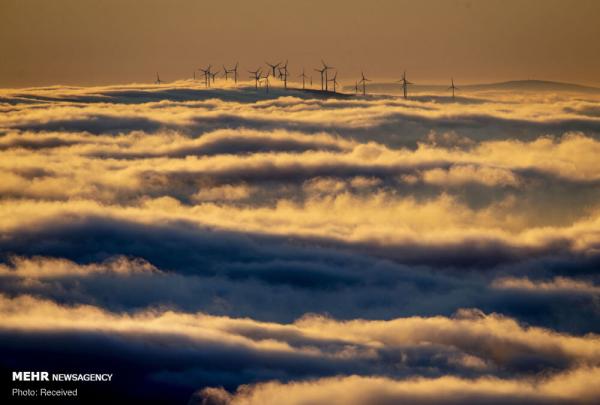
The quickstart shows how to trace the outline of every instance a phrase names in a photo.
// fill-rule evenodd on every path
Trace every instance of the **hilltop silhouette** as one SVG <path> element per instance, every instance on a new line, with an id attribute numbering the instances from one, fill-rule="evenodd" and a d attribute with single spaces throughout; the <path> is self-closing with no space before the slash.
<path id="1" fill-rule="evenodd" d="M 513 80 L 504 82 L 461 85 L 461 89 L 468 91 L 517 91 L 528 92 L 545 91 L 568 92 L 600 93 L 600 88 L 570 83 L 539 80 Z M 402 93 L 403 87 L 401 83 L 391 82 L 376 83 L 368 84 L 367 87 L 371 92 L 392 93 Z M 448 85 L 438 85 L 416 84 L 411 87 L 413 92 L 446 92 Z M 343 88 L 348 91 L 352 89 L 350 85 Z"/>

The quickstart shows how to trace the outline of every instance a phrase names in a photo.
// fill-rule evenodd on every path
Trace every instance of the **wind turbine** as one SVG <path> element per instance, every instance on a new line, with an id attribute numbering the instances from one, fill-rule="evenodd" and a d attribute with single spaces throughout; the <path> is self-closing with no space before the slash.
<path id="1" fill-rule="evenodd" d="M 329 81 L 333 82 L 333 92 L 336 93 L 336 87 L 339 83 L 337 81 L 337 77 L 338 71 L 336 70 L 335 74 L 332 79 L 329 79 Z"/>
<path id="2" fill-rule="evenodd" d="M 313 69 L 317 72 L 319 72 L 321 77 L 321 91 L 325 90 L 324 89 L 324 74 L 326 70 L 326 68 L 320 69 L 315 69 L 317 68 Z"/>
<path id="3" fill-rule="evenodd" d="M 325 75 L 325 91 L 328 91 L 328 70 L 333 69 L 335 68 L 333 66 L 329 66 L 322 60 L 321 60 L 323 67 Z"/>
<path id="4" fill-rule="evenodd" d="M 405 99 L 407 99 L 407 95 L 408 85 L 411 85 L 415 83 L 409 82 L 406 78 L 406 73 L 404 70 L 403 74 L 402 79 L 398 81 L 398 82 L 402 83 L 403 89 L 403 95 Z"/>
<path id="5" fill-rule="evenodd" d="M 226 65 L 222 65 L 224 73 L 225 80 L 228 81 L 228 77 L 229 73 L 232 73 L 224 66 Z"/>
<path id="6" fill-rule="evenodd" d="M 261 77 L 261 70 L 260 68 L 254 71 L 249 71 L 247 72 L 251 74 L 254 75 L 249 78 L 254 78 L 255 82 L 255 89 L 258 89 L 258 83 Z"/>
<path id="7" fill-rule="evenodd" d="M 284 83 L 284 88 L 287 89 L 287 81 L 288 75 L 289 73 L 287 68 L 288 62 L 286 59 L 286 63 L 280 68 L 279 67 L 280 77 L 282 79 Z"/>
<path id="8" fill-rule="evenodd" d="M 200 71 L 202 71 L 205 77 L 205 87 L 210 87 L 210 79 L 211 71 L 210 73 L 211 65 L 207 65 L 209 66 L 205 69 L 199 68 Z"/>
<path id="9" fill-rule="evenodd" d="M 159 85 L 164 82 L 160 79 L 158 72 L 156 74 L 156 79 L 155 84 L 159 84 Z"/>
<path id="10" fill-rule="evenodd" d="M 228 80 L 228 76 L 229 74 L 233 74 L 234 81 L 237 85 L 237 79 L 238 75 L 237 71 L 239 63 L 240 62 L 236 62 L 236 65 L 231 69 L 227 69 L 225 65 L 223 65 L 224 75 L 225 75 L 225 79 Z"/>
<path id="11" fill-rule="evenodd" d="M 455 86 L 454 83 L 453 78 L 451 78 L 451 86 L 447 88 L 449 89 L 448 90 L 452 89 L 452 95 L 453 101 L 455 98 L 455 90 L 461 90 Z"/>
<path id="12" fill-rule="evenodd" d="M 211 75 L 213 84 L 215 83 L 215 79 L 217 75 L 218 75 L 220 71 L 215 71 L 217 72 L 211 72 L 210 75 Z"/>
<path id="13" fill-rule="evenodd" d="M 302 78 L 302 89 L 305 89 L 305 81 L 307 77 L 305 74 L 304 67 L 302 70 L 302 74 L 298 76 Z"/>
<path id="14" fill-rule="evenodd" d="M 275 78 L 276 74 L 276 70 L 281 64 L 281 62 L 279 62 L 276 64 L 271 64 L 268 62 L 264 62 L 272 69 L 272 73 Z"/>
<path id="15" fill-rule="evenodd" d="M 358 94 L 358 81 L 355 81 L 355 94 Z"/>
<path id="16" fill-rule="evenodd" d="M 238 76 L 238 68 L 239 62 L 236 62 L 236 64 L 234 68 L 230 70 L 230 74 L 232 71 L 234 74 L 234 80 L 235 84 L 237 84 Z"/>
<path id="17" fill-rule="evenodd" d="M 270 72 L 266 72 L 268 73 L 264 76 L 262 78 L 265 82 L 266 93 L 270 92 L 269 91 L 269 80 Z"/>
<path id="18" fill-rule="evenodd" d="M 362 82 L 363 91 L 363 95 L 366 95 L 366 82 L 371 81 L 370 79 L 366 78 L 363 72 L 361 70 L 361 75 L 362 77 L 360 81 L 356 84 L 361 84 Z"/>

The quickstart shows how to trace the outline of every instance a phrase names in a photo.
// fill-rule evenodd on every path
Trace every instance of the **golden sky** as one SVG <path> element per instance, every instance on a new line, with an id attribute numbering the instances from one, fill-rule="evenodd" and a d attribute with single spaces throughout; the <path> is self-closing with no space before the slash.
<path id="1" fill-rule="evenodd" d="M 260 0 L 251 1 L 153 0 L 138 1 L 122 0 L 1 0 L 0 5 L 0 87 L 52 84 L 96 84 L 152 81 L 157 70 L 166 81 L 190 77 L 194 68 L 211 63 L 219 66 L 223 63 L 232 64 L 239 60 L 243 70 L 255 68 L 266 60 L 277 61 L 288 58 L 292 74 L 297 75 L 303 65 L 311 69 L 318 65 L 320 58 L 339 68 L 342 81 L 352 81 L 364 69 L 371 78 L 397 78 L 405 68 L 412 80 L 422 82 L 446 82 L 451 75 L 463 82 L 496 81 L 516 79 L 543 79 L 600 85 L 600 25 L 596 22 L 600 12 L 600 2 L 593 0 L 435 0 L 415 1 L 393 0 L 319 0 L 290 1 Z"/>

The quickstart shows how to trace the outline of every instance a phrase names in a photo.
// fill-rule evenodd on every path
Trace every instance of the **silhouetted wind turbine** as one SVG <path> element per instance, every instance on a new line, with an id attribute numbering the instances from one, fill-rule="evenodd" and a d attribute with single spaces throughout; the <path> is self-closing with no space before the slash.
<path id="1" fill-rule="evenodd" d="M 358 81 L 355 81 L 355 94 L 358 94 Z"/>
<path id="2" fill-rule="evenodd" d="M 282 79 L 284 83 L 284 88 L 287 89 L 287 81 L 288 75 L 289 73 L 287 68 L 288 62 L 286 59 L 286 63 L 280 68 L 279 67 L 280 77 Z"/>
<path id="3" fill-rule="evenodd" d="M 319 72 L 321 77 L 321 91 L 325 90 L 324 89 L 324 74 L 326 70 L 326 68 L 320 69 L 315 69 L 317 68 L 313 69 L 317 72 Z"/>
<path id="4" fill-rule="evenodd" d="M 237 84 L 238 76 L 238 68 L 239 62 L 236 62 L 236 63 L 235 67 L 229 72 L 233 72 L 234 74 L 234 80 L 235 84 Z"/>
<path id="5" fill-rule="evenodd" d="M 223 65 L 224 75 L 225 75 L 225 79 L 228 80 L 228 76 L 229 74 L 233 74 L 234 81 L 237 85 L 237 78 L 238 76 L 237 71 L 239 63 L 240 62 L 236 62 L 236 65 L 231 69 L 227 69 L 225 65 Z"/>
<path id="6" fill-rule="evenodd" d="M 255 89 L 258 89 L 258 83 L 261 77 L 261 70 L 260 68 L 254 71 L 248 71 L 248 73 L 252 74 L 251 78 L 254 78 L 255 82 Z"/>
<path id="7" fill-rule="evenodd" d="M 272 73 L 275 78 L 276 76 L 276 70 L 281 64 L 281 62 L 279 62 L 276 64 L 271 64 L 268 62 L 264 62 L 272 69 Z"/>
<path id="8" fill-rule="evenodd" d="M 213 84 L 215 83 L 215 79 L 217 75 L 218 75 L 220 71 L 215 71 L 217 72 L 211 72 L 210 75 L 211 75 Z"/>
<path id="9" fill-rule="evenodd" d="M 163 82 L 160 78 L 158 72 L 156 74 L 156 79 L 155 84 L 159 84 L 159 85 Z"/>
<path id="10" fill-rule="evenodd" d="M 262 78 L 265 82 L 266 93 L 270 92 L 269 91 L 269 80 L 270 72 L 266 72 L 268 73 L 264 76 Z"/>
<path id="11" fill-rule="evenodd" d="M 360 84 L 362 83 L 363 91 L 363 95 L 366 95 L 366 82 L 371 81 L 370 79 L 366 78 L 363 72 L 361 72 L 362 79 L 357 83 Z"/>
<path id="12" fill-rule="evenodd" d="M 337 81 L 337 73 L 338 75 L 337 69 L 335 73 L 335 74 L 332 79 L 329 79 L 329 81 L 333 82 L 333 92 L 336 93 L 336 87 L 339 83 Z"/>
<path id="13" fill-rule="evenodd" d="M 207 65 L 209 66 L 205 69 L 199 68 L 200 71 L 202 71 L 205 77 L 205 87 L 210 87 L 210 74 L 211 65 Z"/>
<path id="14" fill-rule="evenodd" d="M 402 79 L 397 82 L 401 82 L 403 87 L 403 95 L 406 100 L 407 96 L 408 85 L 411 85 L 415 83 L 409 82 L 406 78 L 406 73 L 404 70 L 403 74 Z"/>
<path id="15" fill-rule="evenodd" d="M 452 89 L 452 95 L 453 101 L 455 98 L 455 90 L 460 90 L 460 89 L 456 87 L 454 83 L 453 78 L 451 78 L 451 86 L 447 88 L 449 89 L 448 90 Z"/>
<path id="16" fill-rule="evenodd" d="M 302 78 L 302 89 L 305 89 L 305 81 L 307 77 L 305 74 L 304 67 L 302 70 L 302 74 L 298 76 Z"/>
<path id="17" fill-rule="evenodd" d="M 325 91 L 328 91 L 328 80 L 329 82 L 328 75 L 328 70 L 333 69 L 335 68 L 331 66 L 329 66 L 322 60 L 321 60 L 325 74 Z"/>
<path id="18" fill-rule="evenodd" d="M 225 66 L 226 65 L 222 65 L 224 73 L 225 80 L 228 81 L 228 76 L 230 72 Z"/>

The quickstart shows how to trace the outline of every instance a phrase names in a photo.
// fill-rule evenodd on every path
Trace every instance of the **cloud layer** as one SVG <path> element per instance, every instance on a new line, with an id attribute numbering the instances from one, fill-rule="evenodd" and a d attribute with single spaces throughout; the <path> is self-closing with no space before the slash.
<path id="1" fill-rule="evenodd" d="M 600 365 L 600 164 L 599 100 L 594 94 L 484 92 L 463 95 L 454 102 L 425 94 L 408 100 L 391 96 L 335 97 L 277 89 L 267 94 L 249 87 L 207 90 L 189 81 L 163 86 L 133 85 L 90 88 L 57 87 L 0 90 L 0 334 L 3 369 L 31 367 L 82 370 L 89 364 L 125 376 L 106 393 L 153 401 L 230 404 L 269 403 L 280 397 L 279 403 L 505 403 L 592 403 L 598 392 L 586 382 L 597 378 Z"/>

